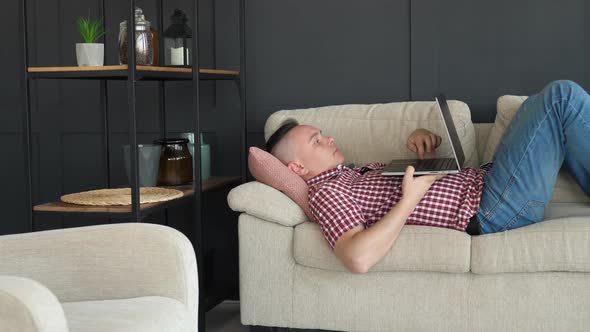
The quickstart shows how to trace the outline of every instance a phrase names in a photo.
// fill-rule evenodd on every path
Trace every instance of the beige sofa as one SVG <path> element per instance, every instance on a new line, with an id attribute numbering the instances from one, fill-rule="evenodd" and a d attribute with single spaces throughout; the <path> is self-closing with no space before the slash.
<path id="1" fill-rule="evenodd" d="M 171 228 L 152 224 L 127 223 L 0 236 L 0 332 L 15 332 L 118 331 L 188 331 L 193 332 L 197 331 L 198 309 L 198 280 L 195 253 L 189 240 L 181 233 Z"/>
<path id="2" fill-rule="evenodd" d="M 241 185 L 230 192 L 228 200 L 233 210 L 242 212 L 239 218 L 239 237 L 241 320 L 244 325 L 355 331 L 590 331 L 590 201 L 568 174 L 560 174 L 554 195 L 545 217 L 548 221 L 503 233 L 471 237 L 465 233 L 441 228 L 407 225 L 389 253 L 365 275 L 352 274 L 337 260 L 316 224 L 309 221 L 301 209 L 281 192 L 255 181 Z M 404 144 L 409 133 L 420 126 L 442 135 L 442 121 L 430 101 L 371 105 L 350 105 L 276 112 L 266 121 L 265 134 L 267 138 L 285 118 L 291 117 L 323 129 L 324 133 L 335 137 L 348 162 L 359 164 L 371 161 L 386 161 L 394 157 L 411 157 Z M 473 124 L 466 103 L 450 101 L 450 107 L 466 156 L 466 166 L 476 166 L 485 161 L 486 150 L 493 150 L 499 138 L 493 124 Z M 441 155 L 450 153 L 444 142 L 439 151 Z M 487 143 L 489 132 L 494 132 L 494 142 Z"/>

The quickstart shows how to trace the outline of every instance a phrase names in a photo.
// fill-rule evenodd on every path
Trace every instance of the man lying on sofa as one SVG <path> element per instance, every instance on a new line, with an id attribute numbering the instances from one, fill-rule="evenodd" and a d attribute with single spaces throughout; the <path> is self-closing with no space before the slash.
<path id="1" fill-rule="evenodd" d="M 374 163 L 355 168 L 343 166 L 344 158 L 331 137 L 323 136 L 321 130 L 307 125 L 299 125 L 292 120 L 283 124 L 269 139 L 266 148 L 290 169 L 305 180 L 309 186 L 309 206 L 314 221 L 320 225 L 322 232 L 338 257 L 352 273 L 365 273 L 390 250 L 405 223 L 452 228 L 463 231 L 476 225 L 476 233 L 486 234 L 518 228 L 543 220 L 545 206 L 551 197 L 556 178 L 562 164 L 568 169 L 586 194 L 590 195 L 590 96 L 578 85 L 570 81 L 557 81 L 548 85 L 538 94 L 530 97 L 524 102 L 507 129 L 492 162 L 477 169 L 465 168 L 458 174 L 413 176 L 414 170 L 410 165 L 402 178 L 380 175 L 384 164 Z M 421 158 L 428 157 L 440 144 L 441 138 L 424 129 L 418 129 L 411 134 L 406 145 Z"/>

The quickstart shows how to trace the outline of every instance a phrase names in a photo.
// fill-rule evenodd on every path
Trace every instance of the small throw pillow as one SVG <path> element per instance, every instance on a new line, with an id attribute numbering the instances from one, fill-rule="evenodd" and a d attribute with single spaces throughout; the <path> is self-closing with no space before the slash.
<path id="1" fill-rule="evenodd" d="M 522 103 L 529 97 L 525 96 L 520 96 L 506 95 L 498 98 L 497 103 L 497 113 L 493 127 L 491 129 L 484 152 L 483 158 L 483 162 L 486 163 L 491 161 L 501 140 L 502 140 L 504 134 L 513 117 L 516 114 Z"/>
<path id="2" fill-rule="evenodd" d="M 263 150 L 256 147 L 250 147 L 248 161 L 249 170 L 256 180 L 274 188 L 282 192 L 286 195 L 302 208 L 306 215 L 311 219 L 311 214 L 309 209 L 308 190 L 308 185 L 303 179 L 294 173 L 278 159 L 271 154 Z"/>

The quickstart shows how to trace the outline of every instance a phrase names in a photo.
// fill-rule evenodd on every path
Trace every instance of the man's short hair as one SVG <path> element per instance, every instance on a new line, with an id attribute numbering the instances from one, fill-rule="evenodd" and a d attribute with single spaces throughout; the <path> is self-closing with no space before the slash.
<path id="1" fill-rule="evenodd" d="M 290 118 L 282 122 L 279 128 L 271 135 L 266 143 L 266 151 L 272 154 L 272 150 L 276 145 L 280 141 L 287 135 L 290 130 L 299 125 L 299 123 L 294 119 Z"/>

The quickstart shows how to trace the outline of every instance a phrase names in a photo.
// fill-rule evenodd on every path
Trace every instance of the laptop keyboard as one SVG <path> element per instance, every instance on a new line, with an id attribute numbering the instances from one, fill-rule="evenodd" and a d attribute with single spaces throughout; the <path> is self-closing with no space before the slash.
<path id="1" fill-rule="evenodd" d="M 431 170 L 443 170 L 456 168 L 456 163 L 454 158 L 449 158 L 447 159 L 429 159 L 417 160 L 415 166 L 414 166 L 416 171 Z"/>

